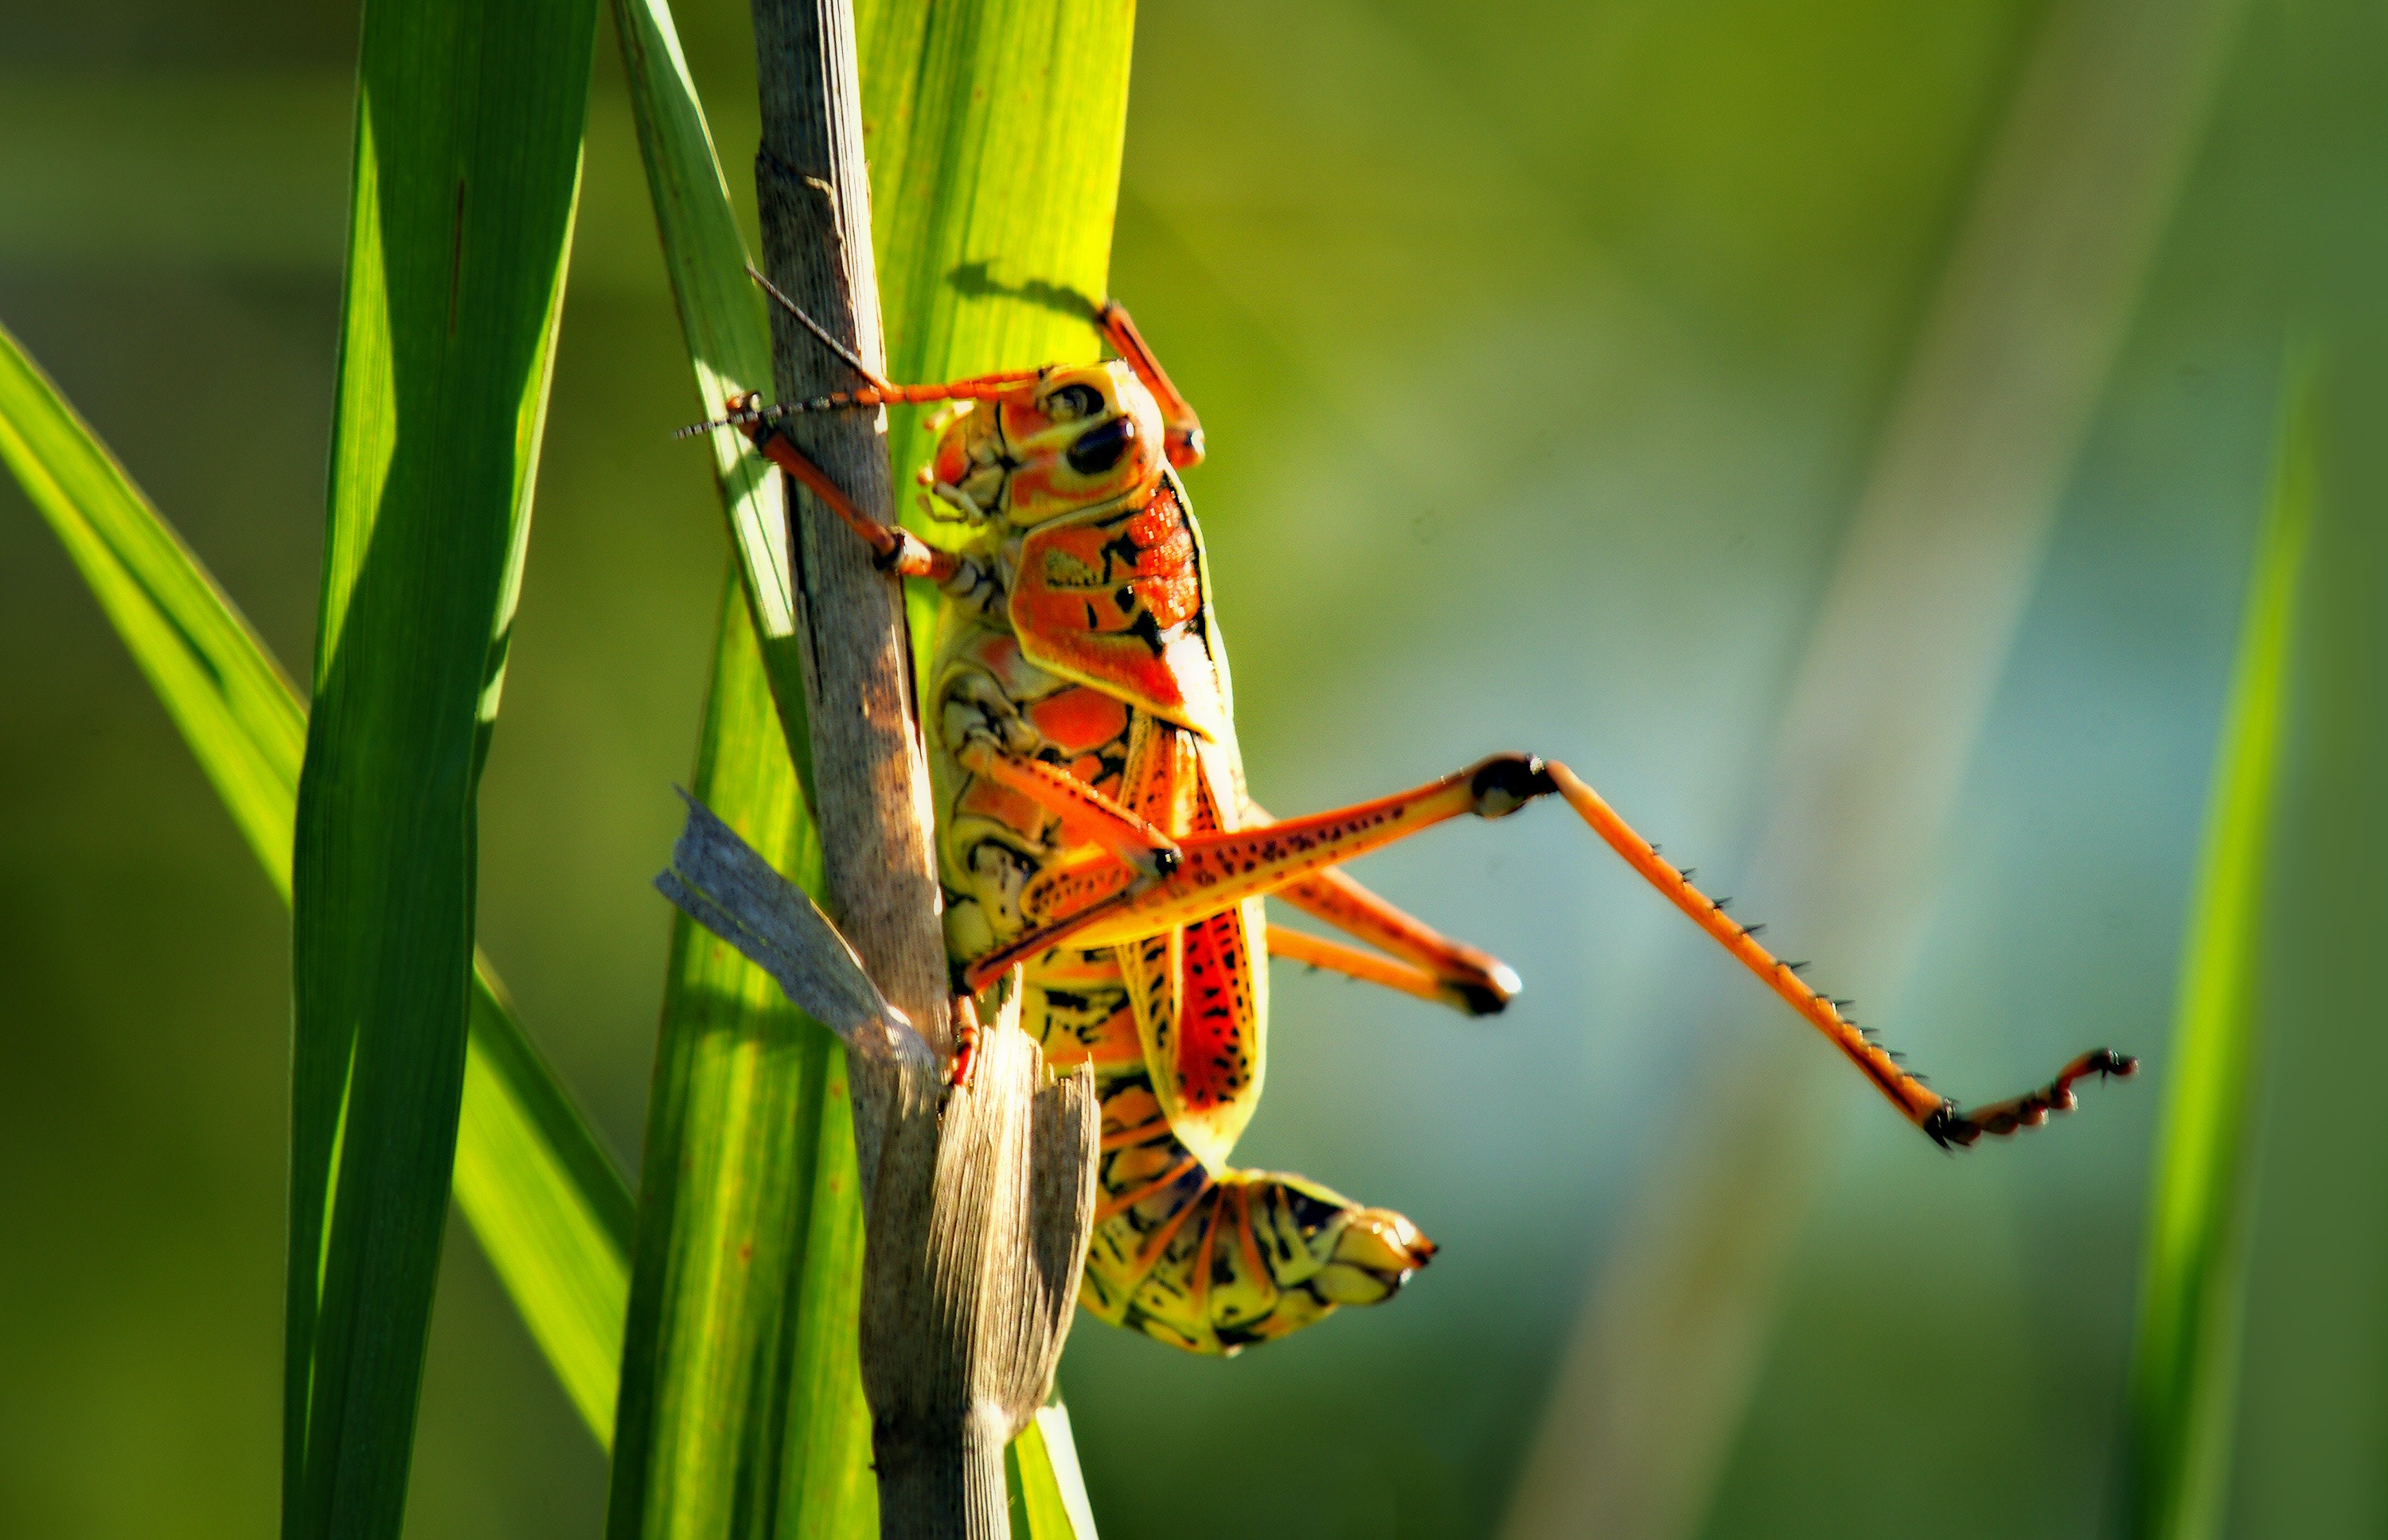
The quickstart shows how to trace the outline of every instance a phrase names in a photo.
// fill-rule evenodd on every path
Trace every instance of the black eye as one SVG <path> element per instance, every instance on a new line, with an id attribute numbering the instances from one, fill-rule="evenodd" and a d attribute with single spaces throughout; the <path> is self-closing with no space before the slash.
<path id="1" fill-rule="evenodd" d="M 1073 384 L 1059 388 L 1048 397 L 1047 406 L 1048 415 L 1060 422 L 1076 421 L 1096 415 L 1103 410 L 1104 402 L 1099 393 L 1088 385 Z"/>
<path id="2" fill-rule="evenodd" d="M 1137 435 L 1133 419 L 1122 416 L 1090 429 L 1077 437 L 1067 451 L 1066 459 L 1073 470 L 1081 475 L 1093 476 L 1107 473 L 1116 465 Z"/>

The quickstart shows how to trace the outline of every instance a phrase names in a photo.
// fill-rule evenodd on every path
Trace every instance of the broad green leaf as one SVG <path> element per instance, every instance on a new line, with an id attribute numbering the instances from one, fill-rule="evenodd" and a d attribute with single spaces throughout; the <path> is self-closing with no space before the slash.
<path id="1" fill-rule="evenodd" d="M 287 902 L 297 783 L 307 719 L 298 691 L 253 630 L 102 445 L 6 332 L 0 329 L 0 451 L 66 548 L 251 845 L 270 882 Z M 611 1433 L 633 1209 L 628 1187 L 580 1112 L 521 1028 L 489 962 L 477 954 L 453 1189 L 457 1203 L 574 1403 L 602 1442 Z"/>
<path id="2" fill-rule="evenodd" d="M 648 1140 L 609 1531 L 614 1534 L 875 1534 L 875 1495 L 855 1332 L 860 1222 L 842 1054 L 825 1031 L 797 1015 L 761 973 L 681 918 L 677 925 Z M 918 378 L 1095 353 L 1091 312 L 1103 289 L 1119 170 L 1134 8 L 1122 3 L 1068 14 L 1055 0 L 953 9 L 890 0 L 857 7 L 890 364 Z M 699 770 L 698 796 L 817 894 L 820 869 L 795 774 L 764 706 L 778 701 L 796 762 L 805 760 L 801 674 L 788 633 L 783 513 L 775 477 L 759 479 L 736 434 L 717 432 L 712 446 L 746 600 L 727 604 Z M 694 368 L 698 411 L 713 416 L 728 395 L 768 380 L 768 339 L 720 170 L 663 0 L 616 0 L 615 11 L 666 258 Z M 1023 1435 L 1012 1455 L 1043 1519 L 1037 1535 L 1093 1534 L 1063 1414 L 1053 1410 L 1063 1436 Z M 1035 93 L 988 91 L 985 82 L 1036 78 Z M 898 439 L 899 472 L 920 446 Z"/>
<path id="3" fill-rule="evenodd" d="M 363 19 L 349 252 L 312 705 L 298 788 L 293 856 L 294 1054 L 285 1405 L 284 1534 L 295 1540 L 399 1534 L 460 1114 L 471 1004 L 477 789 L 502 682 L 570 243 L 587 111 L 593 17 L 586 5 L 370 4 Z"/>
<path id="4" fill-rule="evenodd" d="M 2202 862 L 2183 954 L 2143 1272 L 2140 1309 L 2128 1401 L 2128 1533 L 2139 1540 L 2211 1540 L 2224 1532 L 2246 1279 L 2250 1206 L 2264 1032 L 2261 955 L 2265 889 L 2290 695 L 2299 587 L 2314 502 L 2311 387 L 2302 383 L 2293 391 L 2245 611 L 2210 801 Z"/>

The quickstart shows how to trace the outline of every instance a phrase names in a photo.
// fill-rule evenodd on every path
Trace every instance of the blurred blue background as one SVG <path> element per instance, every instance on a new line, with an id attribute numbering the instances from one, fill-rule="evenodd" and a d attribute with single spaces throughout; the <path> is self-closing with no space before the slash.
<path id="1" fill-rule="evenodd" d="M 2211 63 L 2166 61 L 2165 8 L 2121 0 L 1146 0 L 1111 282 L 1203 414 L 1213 458 L 1191 479 L 1232 648 L 1253 790 L 1277 811 L 1307 810 L 1415 783 L 1498 747 L 1565 758 L 1712 890 L 1747 894 L 1791 955 L 1832 926 L 1798 891 L 1735 889 L 1759 853 L 1810 638 L 1827 622 L 1853 522 L 1896 432 L 1933 316 L 2015 275 L 1964 271 L 1966 232 L 1997 217 L 1993 170 L 2072 165 L 2069 135 L 2145 150 L 2143 241 L 2060 209 L 2128 280 L 2052 323 L 2111 340 L 2066 422 L 2011 646 L 1969 662 L 1992 688 L 1960 725 L 1950 816 L 1901 857 L 1924 880 L 1891 897 L 1912 943 L 1816 971 L 1960 1098 L 2014 1091 L 2097 1041 L 2139 1050 L 2153 1075 L 2091 1092 L 2080 1117 L 1949 1160 L 1910 1131 L 1853 1075 L 1802 1073 L 1782 1088 L 1797 1133 L 1726 1233 L 1779 1234 L 1779 1282 L 1724 1318 L 1737 1389 L 1687 1435 L 1667 1517 L 1608 1532 L 1715 1536 L 2107 1534 L 2143 1207 L 2185 903 L 2255 522 L 2270 473 L 2286 356 L 2294 336 L 2320 344 L 2331 426 L 2323 536 L 2275 909 L 2274 1124 L 2265 1156 L 2232 1532 L 2248 1535 L 2377 1534 L 2388 1521 L 2387 1173 L 2366 1097 L 2387 1066 L 2362 949 L 2377 949 L 2387 14 L 2357 0 L 2251 0 L 2181 9 Z M 1747 987 L 1560 810 L 1453 828 L 1369 860 L 1362 876 L 1515 966 L 1528 991 L 1488 1023 L 1279 966 L 1267 1096 L 1239 1158 L 1404 1209 L 1445 1248 L 1391 1307 L 1338 1320 L 1228 1364 L 1187 1358 L 1092 1325 L 1073 1334 L 1062 1372 L 1097 1513 L 1113 1536 L 1584 1533 L 1511 1513 L 1534 1460 L 1561 1471 L 1592 1458 L 1544 1410 L 1586 1326 L 1587 1300 L 1645 1251 L 1738 1064 L 1805 1030 Z M 0 485 L 0 1530 L 16 1535 L 257 1534 L 277 1503 L 286 926 L 267 886 L 45 528 Z M 291 665 L 311 655 L 354 63 L 354 13 L 281 0 L 0 7 L 0 309 Z M 668 915 L 646 879 L 664 859 L 687 777 L 725 556 L 704 457 L 666 437 L 694 414 L 618 70 L 603 43 L 583 206 L 504 718 L 483 798 L 482 930 L 534 1032 L 635 1171 Z M 603 1469 L 461 1230 L 446 1251 L 409 1531 L 425 1536 L 595 1534 Z M 754 142 L 743 10 L 705 0 L 679 14 L 735 186 Z M 2096 66 L 2055 104 L 2034 98 L 2035 64 L 2071 47 Z M 2188 82 L 2157 112 L 2147 69 Z"/>

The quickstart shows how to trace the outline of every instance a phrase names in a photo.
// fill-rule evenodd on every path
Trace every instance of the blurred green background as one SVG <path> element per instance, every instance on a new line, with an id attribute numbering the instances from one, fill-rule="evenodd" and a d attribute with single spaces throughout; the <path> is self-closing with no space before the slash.
<path id="1" fill-rule="evenodd" d="M 1290 812 L 1406 786 L 1503 746 L 1561 756 L 1724 892 L 1760 833 L 1787 694 L 1936 304 L 1962 230 L 2057 27 L 2163 8 L 2117 1 L 1615 0 L 1460 8 L 1407 0 L 1145 0 L 1112 281 L 1206 420 L 1213 454 L 1189 483 L 1209 537 L 1254 794 Z M 1961 1098 L 2002 1095 L 2096 1041 L 2146 1054 L 2153 1076 L 2018 1143 L 1943 1159 L 1846 1074 L 1804 1105 L 1821 1176 L 1785 1223 L 1787 1262 L 1680 1534 L 1878 1536 L 2109 1534 L 2146 1180 L 2185 901 L 2291 337 L 2319 344 L 2324 486 L 2269 932 L 2267 1108 L 2230 1532 L 2325 1537 L 2388 1530 L 2388 1155 L 2371 1132 L 2388 1048 L 2367 958 L 2380 948 L 2388 402 L 2388 14 L 2365 0 L 2251 0 L 2207 7 L 2216 61 L 2178 133 L 2149 113 L 2150 156 L 2178 164 L 2123 288 L 2064 324 L 2120 340 L 2060 445 L 2051 533 L 1925 870 L 1912 958 L 1816 973 Z M 1446 1250 L 1402 1300 L 1221 1365 L 1087 1325 L 1062 1368 L 1098 1517 L 1112 1536 L 1496 1534 L 1588 1294 L 1637 1241 L 1632 1205 L 1664 1193 L 1715 1067 L 1794 1032 L 1560 812 L 1543 809 L 1373 857 L 1361 875 L 1434 922 L 1498 951 L 1529 982 L 1505 1018 L 1479 1024 L 1279 966 L 1267 1100 L 1239 1155 L 1411 1213 Z M 275 1521 L 287 1020 L 285 915 L 55 543 L 8 483 L 0 508 L 0 1534 L 255 1535 Z M 0 310 L 293 666 L 310 656 L 351 108 L 352 11 L 260 0 L 62 8 L 9 0 L 0 10 Z M 666 436 L 694 414 L 611 44 L 602 42 L 579 232 L 507 701 L 484 793 L 482 936 L 538 1037 L 635 1170 L 668 915 L 653 891 L 692 756 L 724 550 L 704 455 Z M 410 1520 L 421 1536 L 595 1534 L 603 1465 L 463 1232 L 447 1248 Z M 697 0 L 678 17 L 737 192 L 754 133 L 746 13 Z M 2131 142 L 2136 97 L 2090 80 L 2076 117 Z M 1797 892 L 1752 912 L 1802 956 Z"/>

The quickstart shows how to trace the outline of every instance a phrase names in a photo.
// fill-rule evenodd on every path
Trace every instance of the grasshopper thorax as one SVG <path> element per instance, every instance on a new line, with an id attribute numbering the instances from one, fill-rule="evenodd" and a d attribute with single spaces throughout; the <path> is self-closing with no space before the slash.
<path id="1" fill-rule="evenodd" d="M 972 522 L 999 521 L 1024 527 L 1099 506 L 1140 506 L 1159 484 L 1167 461 L 1160 410 L 1151 393 L 1124 362 L 1115 360 L 1091 365 L 1049 367 L 1017 390 L 947 421 L 925 478 L 933 495 Z"/>

